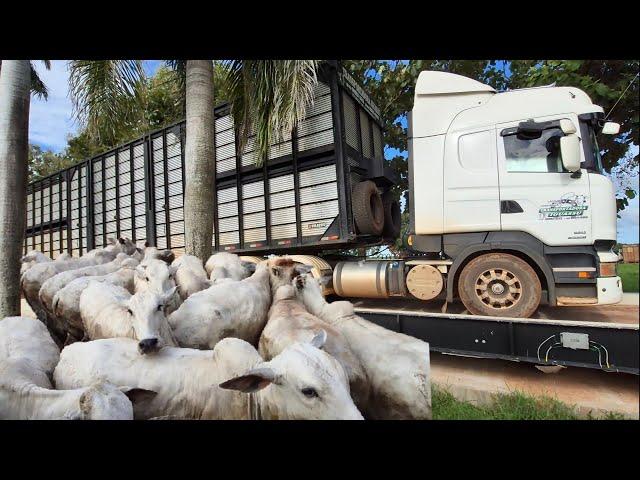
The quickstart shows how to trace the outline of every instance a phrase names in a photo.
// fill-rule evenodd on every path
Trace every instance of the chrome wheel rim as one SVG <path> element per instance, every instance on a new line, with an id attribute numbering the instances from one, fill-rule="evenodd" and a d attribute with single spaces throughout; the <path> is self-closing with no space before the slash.
<path id="1" fill-rule="evenodd" d="M 518 277 L 512 272 L 506 269 L 493 268 L 483 272 L 477 279 L 475 283 L 475 292 L 479 300 L 486 306 L 492 309 L 499 310 L 511 308 L 517 304 L 522 298 L 522 286 Z"/>

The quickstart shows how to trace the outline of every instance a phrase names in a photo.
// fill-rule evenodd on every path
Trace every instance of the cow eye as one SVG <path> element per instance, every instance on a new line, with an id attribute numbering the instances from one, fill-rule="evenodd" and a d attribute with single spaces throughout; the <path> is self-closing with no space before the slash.
<path id="1" fill-rule="evenodd" d="M 148 276 L 145 276 L 146 281 L 150 281 Z"/>
<path id="2" fill-rule="evenodd" d="M 163 305 L 161 304 L 159 305 L 158 305 L 157 309 L 158 311 L 162 311 L 163 307 Z"/>
<path id="3" fill-rule="evenodd" d="M 317 392 L 314 388 L 308 387 L 306 388 L 304 388 L 300 391 L 308 398 L 318 398 L 319 396 Z"/>
<path id="4" fill-rule="evenodd" d="M 131 309 L 129 307 L 127 310 L 130 315 L 133 315 L 133 313 Z"/>

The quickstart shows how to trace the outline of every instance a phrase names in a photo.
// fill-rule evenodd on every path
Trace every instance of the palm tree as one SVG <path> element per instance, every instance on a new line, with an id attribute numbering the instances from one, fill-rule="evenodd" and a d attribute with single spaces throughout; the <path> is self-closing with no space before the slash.
<path id="1" fill-rule="evenodd" d="M 20 314 L 20 293 L 19 289 L 20 259 L 23 247 L 27 180 L 28 134 L 31 81 L 31 66 L 29 60 L 4 60 L 0 74 L 0 173 L 0 247 L 0 319 L 8 316 Z"/>
<path id="2" fill-rule="evenodd" d="M 267 157 L 269 146 L 282 140 L 304 116 L 306 108 L 311 101 L 316 79 L 317 62 L 310 60 L 233 60 L 223 62 L 221 85 L 229 95 L 238 136 L 239 152 L 243 150 L 250 132 L 255 130 L 258 165 Z M 212 60 L 171 60 L 166 63 L 178 73 L 177 78 L 184 88 L 186 121 L 184 219 L 186 252 L 205 261 L 211 254 L 213 224 L 213 204 L 215 192 L 214 67 Z M 70 62 L 70 90 L 77 118 L 96 136 L 115 136 L 121 125 L 135 121 L 137 109 L 143 108 L 141 104 L 144 72 L 140 61 L 75 61 Z"/>

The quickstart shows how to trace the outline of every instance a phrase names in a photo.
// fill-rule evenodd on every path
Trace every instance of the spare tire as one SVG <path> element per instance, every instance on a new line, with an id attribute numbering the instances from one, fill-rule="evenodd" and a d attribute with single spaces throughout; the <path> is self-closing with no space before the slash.
<path id="1" fill-rule="evenodd" d="M 364 181 L 355 185 L 352 192 L 352 209 L 357 230 L 359 234 L 381 235 L 384 225 L 384 211 L 381 196 L 374 182 L 370 181 Z"/>
<path id="2" fill-rule="evenodd" d="M 384 221 L 383 236 L 386 238 L 395 239 L 399 237 L 401 232 L 401 215 L 400 204 L 391 191 L 387 191 L 382 195 L 382 199 L 384 215 Z"/>

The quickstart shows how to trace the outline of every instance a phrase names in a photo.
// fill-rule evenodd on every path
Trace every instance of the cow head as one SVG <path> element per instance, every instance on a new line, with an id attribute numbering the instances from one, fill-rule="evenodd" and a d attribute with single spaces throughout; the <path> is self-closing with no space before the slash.
<path id="1" fill-rule="evenodd" d="M 312 267 L 307 265 L 301 264 L 285 256 L 286 257 L 275 257 L 268 260 L 267 264 L 270 274 L 270 280 L 272 292 L 274 294 L 280 286 L 290 284 L 295 277 L 310 272 Z"/>
<path id="2" fill-rule="evenodd" d="M 169 292 L 172 288 L 176 286 L 175 279 L 175 275 L 177 267 L 169 265 L 165 262 L 155 258 L 150 259 L 145 259 L 136 269 L 136 284 L 144 284 L 146 289 L 150 289 L 159 293 L 164 293 Z"/>
<path id="3" fill-rule="evenodd" d="M 84 390 L 80 396 L 78 402 L 78 407 L 76 411 L 69 412 L 65 418 L 79 420 L 133 420 L 133 405 L 149 401 L 155 397 L 156 393 L 152 391 L 138 388 L 122 387 L 118 388 L 106 382 L 97 382 Z"/>
<path id="4" fill-rule="evenodd" d="M 164 346 L 162 331 L 166 332 L 170 330 L 165 313 L 165 305 L 174 295 L 177 287 L 174 287 L 165 292 L 158 292 L 151 290 L 138 292 L 130 298 L 127 304 L 128 308 L 128 312 L 131 317 L 132 324 L 135 334 L 135 338 L 139 340 L 138 346 L 140 353 L 145 354 L 155 352 Z"/>
<path id="5" fill-rule="evenodd" d="M 344 419 L 363 420 L 362 416 L 355 405 L 350 395 L 348 380 L 345 371 L 337 360 L 321 349 L 327 338 L 326 332 L 322 329 L 308 342 L 297 342 L 289 346 L 271 360 L 258 365 L 244 374 L 220 384 L 220 388 L 240 391 L 246 393 L 260 392 L 258 398 L 261 410 L 267 418 L 292 419 Z"/>

